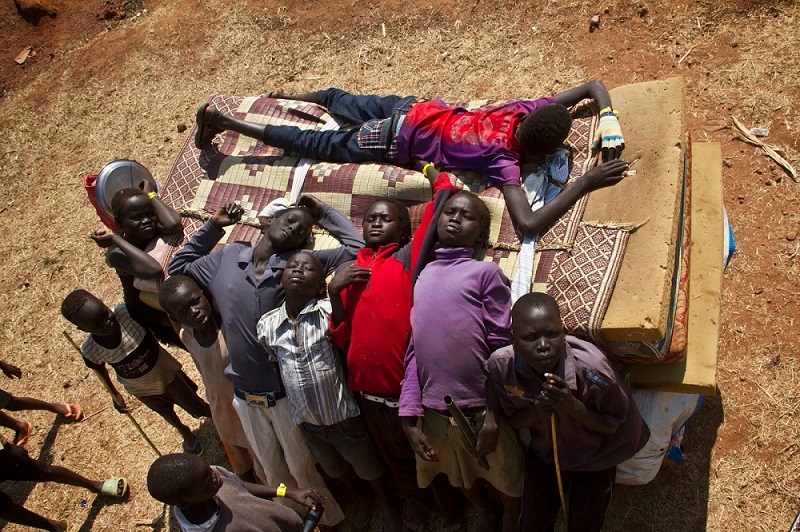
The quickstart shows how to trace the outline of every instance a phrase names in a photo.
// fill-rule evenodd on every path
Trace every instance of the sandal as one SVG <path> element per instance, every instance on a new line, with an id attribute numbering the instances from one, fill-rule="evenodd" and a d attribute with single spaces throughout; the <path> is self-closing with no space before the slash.
<path id="1" fill-rule="evenodd" d="M 191 446 L 183 445 L 184 452 L 198 456 L 202 456 L 204 452 L 197 435 L 194 435 L 193 443 Z"/>
<path id="2" fill-rule="evenodd" d="M 120 477 L 116 477 L 114 478 L 110 478 L 104 481 L 100 492 L 102 495 L 120 498 L 124 497 L 128 491 L 128 482 L 126 478 Z"/>
<path id="3" fill-rule="evenodd" d="M 66 408 L 67 412 L 62 416 L 69 421 L 76 422 L 80 421 L 85 417 L 79 404 L 75 404 L 61 403 Z"/>
<path id="4" fill-rule="evenodd" d="M 24 448 L 28 442 L 32 431 L 32 425 L 26 422 L 26 427 L 22 431 L 18 431 L 15 435 L 14 445 Z"/>
<path id="5" fill-rule="evenodd" d="M 194 142 L 196 147 L 201 150 L 207 150 L 212 148 L 212 141 L 215 136 L 223 131 L 213 127 L 216 123 L 221 114 L 218 110 L 212 108 L 210 117 L 207 120 L 204 113 L 209 106 L 209 102 L 204 102 L 199 108 L 196 114 L 196 121 L 197 127 Z"/>

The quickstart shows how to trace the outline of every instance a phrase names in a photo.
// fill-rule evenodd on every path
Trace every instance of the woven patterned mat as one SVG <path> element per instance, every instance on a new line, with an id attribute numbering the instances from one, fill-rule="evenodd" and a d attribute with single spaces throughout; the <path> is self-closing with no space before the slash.
<path id="1" fill-rule="evenodd" d="M 175 239 L 164 256 L 165 266 L 177 249 L 221 206 L 230 201 L 238 201 L 245 209 L 244 223 L 236 225 L 219 245 L 232 241 L 257 241 L 259 237 L 256 215 L 267 203 L 279 197 L 288 197 L 298 170 L 299 157 L 230 131 L 217 136 L 211 149 L 202 152 L 193 146 L 193 127 L 162 188 L 162 200 L 183 214 L 184 239 Z M 628 238 L 628 231 L 580 223 L 588 199 L 584 196 L 540 238 L 534 272 L 534 288 L 544 287 L 561 302 L 566 325 L 576 334 L 598 340 L 600 324 L 607 308 Z M 395 166 L 375 163 L 355 164 L 311 162 L 301 191 L 315 196 L 347 215 L 359 229 L 366 209 L 378 197 L 394 197 L 409 206 L 413 225 L 417 224 L 431 193 L 428 181 L 418 172 Z M 288 100 L 217 95 L 210 100 L 212 106 L 241 119 L 262 124 L 285 124 L 319 130 L 332 119 L 325 109 L 315 104 Z M 487 188 L 484 176 L 469 172 L 456 172 L 456 188 L 466 188 L 480 195 L 492 211 L 491 244 L 485 259 L 496 262 L 511 279 L 517 267 L 519 244 L 499 188 Z M 570 182 L 578 178 L 593 165 L 591 143 L 597 122 L 597 105 L 587 99 L 573 108 L 573 127 L 567 140 L 571 153 Z M 338 245 L 335 239 L 317 232 L 315 247 L 319 249 Z M 487 104 L 486 100 L 470 102 L 467 107 L 476 107 Z"/>

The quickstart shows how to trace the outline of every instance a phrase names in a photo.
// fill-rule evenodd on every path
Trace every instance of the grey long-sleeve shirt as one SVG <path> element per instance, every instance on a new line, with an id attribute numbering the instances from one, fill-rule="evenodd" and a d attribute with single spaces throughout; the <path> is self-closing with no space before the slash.
<path id="1" fill-rule="evenodd" d="M 295 250 L 273 255 L 262 278 L 257 280 L 253 265 L 254 248 L 241 243 L 229 243 L 215 253 L 209 253 L 225 233 L 208 222 L 199 229 L 185 246 L 174 257 L 167 268 L 170 275 L 183 274 L 192 276 L 201 287 L 212 295 L 221 313 L 223 330 L 229 350 L 230 364 L 225 372 L 236 388 L 245 392 L 262 393 L 283 391 L 277 364 L 268 360 L 267 354 L 258 341 L 256 327 L 262 315 L 281 305 L 285 299 L 280 280 L 288 260 Z M 343 245 L 334 249 L 314 251 L 328 273 L 341 264 L 354 258 L 365 242 L 349 219 L 328 205 L 324 205 L 318 224 L 340 240 Z"/>

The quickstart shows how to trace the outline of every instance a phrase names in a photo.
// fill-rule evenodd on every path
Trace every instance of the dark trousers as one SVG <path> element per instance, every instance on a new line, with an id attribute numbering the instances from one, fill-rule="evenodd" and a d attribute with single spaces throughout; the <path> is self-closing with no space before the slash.
<path id="1" fill-rule="evenodd" d="M 611 501 L 616 470 L 616 466 L 603 470 L 590 472 L 562 471 L 562 481 L 568 505 L 568 532 L 592 532 L 601 530 L 607 509 Z M 526 532 L 552 532 L 561 505 L 555 465 L 545 463 L 533 452 L 529 450 L 526 457 L 526 472 L 523 492 L 520 530 Z"/>
<path id="2" fill-rule="evenodd" d="M 458 517 L 460 497 L 458 492 L 450 485 L 445 477 L 435 479 L 429 488 L 421 489 L 417 483 L 415 454 L 410 445 L 403 429 L 397 409 L 357 396 L 358 403 L 365 423 L 396 487 L 396 495 L 415 504 L 432 507 L 434 502 L 446 523 L 456 522 Z"/>
<path id="3" fill-rule="evenodd" d="M 388 146 L 378 147 L 364 147 L 359 144 L 358 134 L 362 124 L 370 120 L 389 119 L 397 108 L 416 99 L 411 97 L 363 95 L 354 95 L 340 89 L 330 88 L 317 93 L 317 102 L 326 107 L 331 114 L 355 126 L 347 129 L 331 131 L 304 130 L 294 126 L 274 126 L 267 129 L 263 142 L 293 152 L 305 157 L 332 162 L 356 163 L 365 162 L 383 162 Z"/>

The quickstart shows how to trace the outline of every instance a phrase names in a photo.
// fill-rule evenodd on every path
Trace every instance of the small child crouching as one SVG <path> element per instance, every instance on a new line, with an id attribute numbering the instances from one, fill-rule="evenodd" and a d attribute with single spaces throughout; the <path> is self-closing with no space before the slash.
<path id="1" fill-rule="evenodd" d="M 610 501 L 617 465 L 634 455 L 649 440 L 649 430 L 632 399 L 630 391 L 603 353 L 593 344 L 565 334 L 558 305 L 552 297 L 542 292 L 523 295 L 515 304 L 512 311 L 513 344 L 495 351 L 488 362 L 491 389 L 512 427 L 531 429 L 531 443 L 527 454 L 520 531 L 552 531 L 561 502 L 557 473 L 559 467 L 565 495 L 569 498 L 568 531 L 600 531 Z M 555 423 L 556 447 L 554 452 L 552 427 Z M 557 451 L 558 465 L 553 459 Z"/>
<path id="2" fill-rule="evenodd" d="M 368 526 L 375 501 L 363 481 L 368 481 L 379 496 L 385 501 L 386 494 L 384 468 L 370 439 L 354 398 L 346 386 L 340 357 L 329 339 L 330 302 L 326 299 L 324 270 L 319 259 L 311 253 L 300 251 L 289 258 L 280 282 L 286 297 L 284 304 L 264 315 L 258 323 L 258 336 L 270 359 L 279 364 L 282 380 L 291 406 L 293 420 L 299 427 L 310 449 L 328 475 L 334 478 L 342 478 L 361 500 L 354 521 L 355 528 L 360 530 Z"/>

